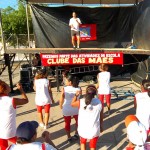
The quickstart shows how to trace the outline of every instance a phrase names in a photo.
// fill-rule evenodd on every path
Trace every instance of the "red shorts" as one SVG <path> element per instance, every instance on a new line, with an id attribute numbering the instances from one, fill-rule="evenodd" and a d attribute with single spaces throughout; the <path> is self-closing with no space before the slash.
<path id="1" fill-rule="evenodd" d="M 16 143 L 17 138 L 15 137 L 8 139 L 0 139 L 0 150 L 6 150 L 6 149 L 8 146 L 8 141 L 13 142 L 11 143 Z"/>
<path id="2" fill-rule="evenodd" d="M 96 145 L 99 137 L 94 137 L 96 138 L 90 139 L 89 146 L 91 148 L 96 148 Z M 87 139 L 85 139 L 81 137 L 80 138 L 80 143 L 82 144 L 86 144 Z"/>
<path id="3" fill-rule="evenodd" d="M 111 94 L 103 95 L 105 94 L 98 94 L 98 96 L 103 106 L 104 106 L 104 95 L 106 100 L 107 105 L 110 105 L 111 98 Z"/>
<path id="4" fill-rule="evenodd" d="M 37 105 L 37 109 L 38 113 L 42 113 L 42 110 L 44 107 L 45 113 L 49 113 L 50 109 L 50 104 L 46 104 L 48 105 L 40 106 Z"/>
<path id="5" fill-rule="evenodd" d="M 64 116 L 65 124 L 65 129 L 66 131 L 70 131 L 70 127 L 71 121 L 72 116 Z M 74 115 L 73 118 L 74 118 L 76 122 L 76 126 L 78 126 L 78 115 Z"/>

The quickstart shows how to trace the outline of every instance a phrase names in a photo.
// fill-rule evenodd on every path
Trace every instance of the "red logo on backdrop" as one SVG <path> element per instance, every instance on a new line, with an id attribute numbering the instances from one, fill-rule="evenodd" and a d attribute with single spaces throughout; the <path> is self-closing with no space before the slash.
<path id="1" fill-rule="evenodd" d="M 82 54 L 41 54 L 41 59 L 43 67 L 44 66 L 49 66 L 66 65 L 83 65 L 100 64 L 104 63 L 105 64 L 113 64 L 122 65 L 123 63 L 123 53 L 84 53 Z"/>
<path id="2" fill-rule="evenodd" d="M 85 41 L 96 40 L 97 39 L 96 32 L 96 24 L 82 24 L 84 25 L 80 25 L 80 39 L 81 41 Z"/>

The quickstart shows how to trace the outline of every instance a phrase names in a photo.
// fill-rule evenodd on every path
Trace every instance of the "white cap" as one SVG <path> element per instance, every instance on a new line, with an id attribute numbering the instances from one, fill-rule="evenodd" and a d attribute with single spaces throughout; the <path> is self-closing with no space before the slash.
<path id="1" fill-rule="evenodd" d="M 135 145 L 136 145 L 135 150 L 139 150 L 137 149 L 141 150 L 143 146 L 146 141 L 147 137 L 147 133 L 145 128 L 144 125 L 137 121 L 133 121 L 131 122 L 130 122 L 127 128 L 127 134 L 130 141 L 131 142 Z"/>

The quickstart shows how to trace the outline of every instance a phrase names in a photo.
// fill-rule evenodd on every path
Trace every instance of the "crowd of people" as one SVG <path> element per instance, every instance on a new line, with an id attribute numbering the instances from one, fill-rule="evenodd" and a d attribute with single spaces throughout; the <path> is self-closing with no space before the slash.
<path id="1" fill-rule="evenodd" d="M 111 99 L 110 80 L 111 76 L 106 64 L 101 64 L 99 68 L 100 72 L 97 76 L 98 81 L 98 85 L 88 85 L 84 94 L 82 93 L 82 89 L 79 85 L 79 79 L 73 75 L 67 74 L 64 75 L 64 85 L 62 89 L 61 96 L 59 101 L 60 111 L 62 110 L 62 114 L 64 119 L 64 130 L 66 131 L 67 141 L 68 143 L 72 143 L 72 141 L 80 139 L 80 144 L 81 150 L 86 150 L 86 143 L 89 139 L 89 144 L 90 150 L 96 150 L 97 142 L 103 129 L 104 97 L 106 101 L 106 105 L 108 109 L 108 115 L 112 114 L 111 113 Z M 16 128 L 16 109 L 18 105 L 23 105 L 28 103 L 28 99 L 22 87 L 18 82 L 17 86 L 18 90 L 20 90 L 22 98 L 14 98 L 9 96 L 10 90 L 9 86 L 4 81 L 0 80 L 0 150 L 28 150 L 32 149 L 39 150 L 54 150 L 58 149 L 51 140 L 49 131 L 44 131 L 41 136 L 46 143 L 36 142 L 37 135 L 37 131 L 38 125 L 45 130 L 50 128 L 49 121 L 51 104 L 54 103 L 53 96 L 51 88 L 51 83 L 47 78 L 47 74 L 45 69 L 38 70 L 34 80 L 35 100 L 35 104 L 37 108 L 37 112 L 39 121 L 28 121 L 23 122 Z M 141 92 L 135 95 L 134 105 L 136 110 L 136 115 L 130 115 L 125 118 L 125 125 L 127 129 L 127 136 L 129 140 L 129 143 L 125 149 L 126 150 L 149 150 L 150 148 L 147 142 L 149 140 L 150 126 L 150 80 L 143 80 L 141 87 Z M 76 127 L 74 136 L 70 135 L 71 122 L 72 116 L 75 120 Z M 41 113 L 43 108 L 46 114 Z M 12 142 L 14 144 L 9 144 L 8 142 Z"/>

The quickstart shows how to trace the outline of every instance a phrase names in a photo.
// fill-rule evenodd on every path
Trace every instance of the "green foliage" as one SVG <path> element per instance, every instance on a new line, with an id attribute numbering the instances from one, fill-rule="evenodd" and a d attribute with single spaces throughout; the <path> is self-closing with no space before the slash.
<path id="1" fill-rule="evenodd" d="M 3 30 L 5 34 L 17 34 L 15 35 L 22 34 L 27 34 L 27 27 L 26 12 L 25 3 L 23 3 L 19 1 L 18 2 L 18 9 L 15 9 L 9 6 L 5 9 L 3 9 L 2 14 L 2 16 Z M 30 14 L 29 17 L 29 21 L 30 33 L 33 33 L 32 23 Z"/>
<path id="2" fill-rule="evenodd" d="M 2 23 L 3 31 L 5 36 L 5 40 L 9 43 L 9 45 L 17 46 L 19 42 L 19 45 L 22 45 L 26 46 L 28 45 L 27 41 L 28 41 L 27 35 L 19 35 L 22 34 L 27 34 L 27 26 L 26 9 L 26 1 L 24 0 L 18 0 L 18 7 L 19 8 L 15 9 L 9 6 L 7 8 L 2 10 Z M 29 11 L 30 11 L 29 7 L 28 10 L 29 24 L 30 34 L 33 34 L 33 30 L 31 17 Z M 9 39 L 8 41 L 6 40 Z M 12 34 L 14 35 L 11 35 Z"/>

